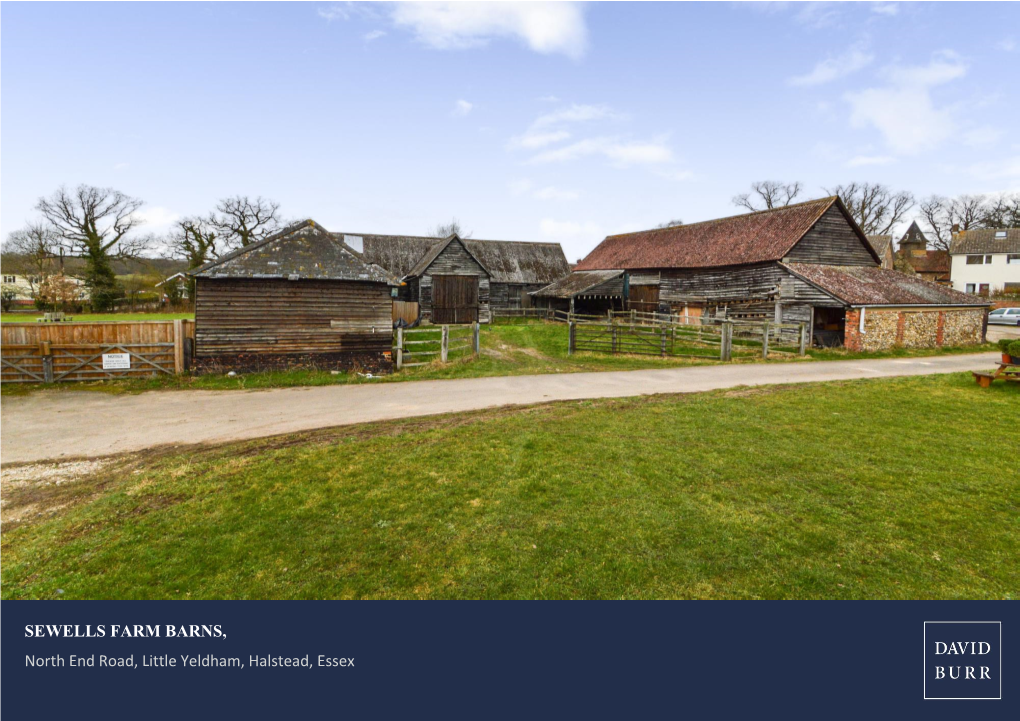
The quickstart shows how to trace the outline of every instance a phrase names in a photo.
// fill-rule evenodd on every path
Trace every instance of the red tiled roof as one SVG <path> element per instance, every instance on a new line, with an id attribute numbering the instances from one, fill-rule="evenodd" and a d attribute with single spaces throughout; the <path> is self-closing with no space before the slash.
<path id="1" fill-rule="evenodd" d="M 908 255 L 908 261 L 916 272 L 941 273 L 950 273 L 950 259 L 947 251 L 931 250 L 927 250 L 925 257 Z"/>
<path id="2" fill-rule="evenodd" d="M 715 267 L 781 260 L 832 205 L 839 202 L 835 196 L 775 209 L 686 225 L 609 236 L 576 266 L 576 270 Z"/>
<path id="3" fill-rule="evenodd" d="M 850 305 L 968 305 L 987 306 L 989 302 L 979 297 L 959 292 L 945 286 L 897 271 L 871 266 L 837 266 L 796 263 L 782 264 L 795 274 Z"/>

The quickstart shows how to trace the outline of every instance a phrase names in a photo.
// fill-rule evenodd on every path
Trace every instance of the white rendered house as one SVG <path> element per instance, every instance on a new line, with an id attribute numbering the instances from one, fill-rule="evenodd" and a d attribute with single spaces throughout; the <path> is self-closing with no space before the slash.
<path id="1" fill-rule="evenodd" d="M 981 295 L 1004 290 L 1020 291 L 1020 228 L 1003 229 L 979 229 L 960 232 L 954 237 L 950 251 L 951 259 L 951 279 L 954 290 Z"/>

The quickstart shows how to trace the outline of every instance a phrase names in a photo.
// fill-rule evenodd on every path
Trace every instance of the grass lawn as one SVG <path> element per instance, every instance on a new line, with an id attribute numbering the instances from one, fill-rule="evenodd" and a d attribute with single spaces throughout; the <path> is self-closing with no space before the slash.
<path id="1" fill-rule="evenodd" d="M 1020 597 L 1020 484 L 1015 443 L 1003 441 L 1020 426 L 1020 389 L 999 384 L 983 391 L 965 374 L 724 391 L 637 399 L 573 402 L 350 427 L 211 448 L 161 451 L 118 459 L 76 481 L 18 481 L 16 468 L 4 477 L 2 598 L 938 598 L 1003 599 Z"/>
<path id="2" fill-rule="evenodd" d="M 80 314 L 69 313 L 67 314 L 74 322 L 117 321 L 154 321 L 183 319 L 194 320 L 194 313 L 117 313 L 95 314 L 84 313 Z M 0 313 L 0 322 L 7 323 L 37 322 L 43 317 L 43 313 Z"/>
<path id="3" fill-rule="evenodd" d="M 246 373 L 231 377 L 216 374 L 171 376 L 165 375 L 128 381 L 108 381 L 60 384 L 59 390 L 90 390 L 114 393 L 135 393 L 148 390 L 177 390 L 184 389 L 223 390 L 440 379 L 556 373 L 587 372 L 677 367 L 720 363 L 710 358 L 661 357 L 642 355 L 615 355 L 596 353 L 567 354 L 568 330 L 566 324 L 546 322 L 524 322 L 481 327 L 482 356 L 478 358 L 461 353 L 461 358 L 451 357 L 452 362 L 405 369 L 387 376 L 368 379 L 357 373 L 340 373 L 335 375 L 327 371 L 299 371 Z M 852 353 L 839 349 L 810 349 L 804 358 L 793 355 L 773 355 L 767 362 L 835 360 L 874 358 L 927 356 L 995 350 L 993 343 L 982 346 L 934 349 L 904 349 L 867 353 Z M 734 340 L 734 362 L 749 363 L 764 362 L 760 355 L 760 347 L 743 346 Z M 5 384 L 2 388 L 3 395 L 16 395 L 38 391 L 45 387 L 37 384 Z M 690 347 L 684 351 L 698 355 L 717 355 L 718 348 Z"/>

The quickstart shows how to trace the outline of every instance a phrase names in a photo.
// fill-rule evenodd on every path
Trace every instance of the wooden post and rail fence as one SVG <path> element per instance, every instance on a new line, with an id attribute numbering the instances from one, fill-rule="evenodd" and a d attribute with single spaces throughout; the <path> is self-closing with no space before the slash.
<path id="1" fill-rule="evenodd" d="M 189 369 L 194 346 L 194 320 L 163 321 L 64 322 L 39 324 L 21 323 L 6 323 L 0 330 L 0 381 L 7 382 L 47 383 L 128 378 L 166 374 L 172 375 L 182 373 Z"/>
<path id="2" fill-rule="evenodd" d="M 468 351 L 475 356 L 480 355 L 480 325 L 476 322 L 469 325 L 451 325 L 428 326 L 411 329 L 397 328 L 394 335 L 393 357 L 397 369 L 426 365 L 435 361 L 437 356 L 439 361 L 444 363 L 449 361 L 450 355 Z"/>
<path id="3" fill-rule="evenodd" d="M 730 362 L 734 356 L 734 338 L 738 349 L 745 357 L 754 354 L 766 359 L 771 355 L 806 355 L 809 334 L 807 323 L 783 323 L 691 317 L 680 323 L 661 319 L 651 321 L 639 318 L 642 314 L 629 311 L 592 320 L 570 316 L 568 320 L 568 356 L 578 352 L 596 352 L 616 354 L 634 354 L 713 359 Z"/>

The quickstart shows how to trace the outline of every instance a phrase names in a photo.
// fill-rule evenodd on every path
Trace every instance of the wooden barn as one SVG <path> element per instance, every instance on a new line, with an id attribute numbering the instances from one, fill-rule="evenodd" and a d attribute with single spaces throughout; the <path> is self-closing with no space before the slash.
<path id="1" fill-rule="evenodd" d="M 194 362 L 197 370 L 259 370 L 293 368 L 389 370 L 391 363 L 392 328 L 391 299 L 398 282 L 384 269 L 366 262 L 341 241 L 310 219 L 291 226 L 262 241 L 236 250 L 191 272 L 196 277 Z"/>
<path id="2" fill-rule="evenodd" d="M 775 209 L 686 225 L 609 236 L 577 265 L 573 274 L 616 271 L 623 272 L 623 307 L 730 318 L 746 318 L 809 323 L 816 343 L 872 349 L 901 345 L 914 346 L 958 345 L 982 342 L 987 305 L 981 300 L 881 266 L 881 258 L 836 196 Z M 542 288 L 535 297 L 547 295 L 551 290 Z"/>
<path id="3" fill-rule="evenodd" d="M 422 317 L 436 323 L 467 323 L 488 320 L 490 308 L 528 308 L 533 303 L 530 293 L 568 274 L 569 268 L 560 244 L 466 239 L 453 235 L 446 238 L 368 234 L 337 233 L 346 245 L 358 252 L 364 261 L 384 268 L 402 281 L 397 297 L 400 301 L 418 303 Z"/>

